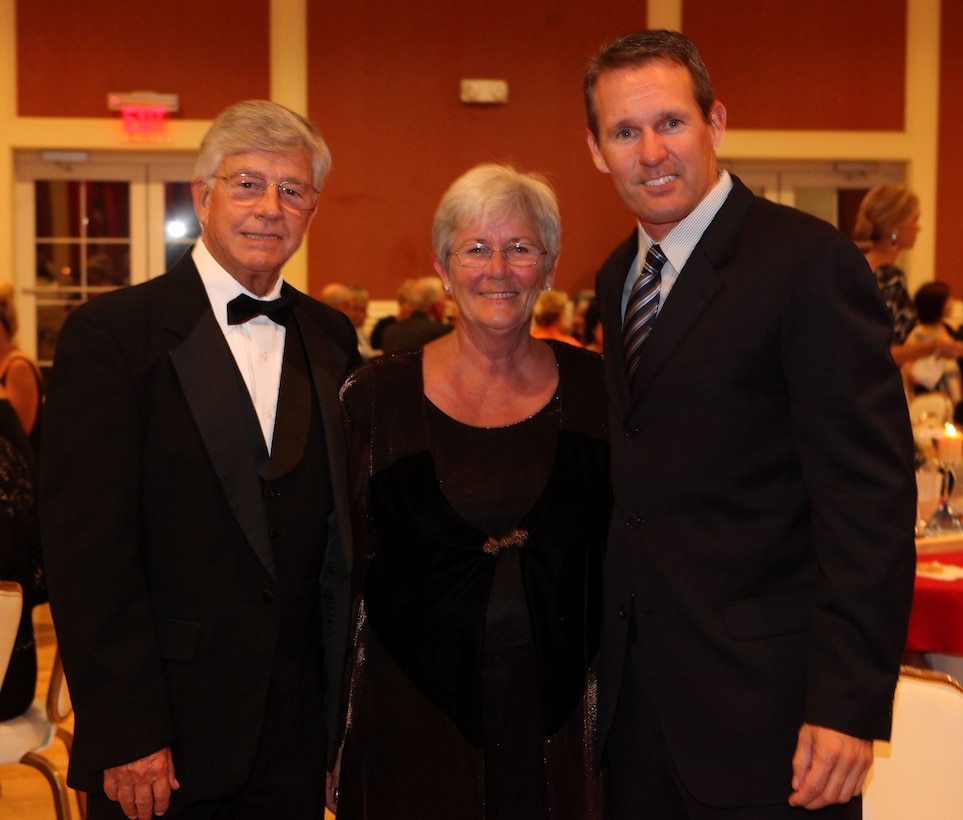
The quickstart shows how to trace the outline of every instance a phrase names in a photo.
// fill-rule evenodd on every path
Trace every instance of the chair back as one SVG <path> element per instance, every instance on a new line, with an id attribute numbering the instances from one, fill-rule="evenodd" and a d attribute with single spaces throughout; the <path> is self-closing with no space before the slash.
<path id="1" fill-rule="evenodd" d="M 23 603 L 22 589 L 18 583 L 10 581 L 0 581 L 0 684 L 5 676 L 12 653 L 20 623 Z"/>
<path id="2" fill-rule="evenodd" d="M 863 801 L 863 820 L 905 820 L 909 818 L 950 818 L 963 816 L 963 792 L 960 785 L 960 762 L 963 758 L 963 686 L 949 675 L 904 666 L 901 670 L 894 703 L 892 734 L 889 743 L 877 741 L 875 745 L 875 761 L 864 788 Z"/>

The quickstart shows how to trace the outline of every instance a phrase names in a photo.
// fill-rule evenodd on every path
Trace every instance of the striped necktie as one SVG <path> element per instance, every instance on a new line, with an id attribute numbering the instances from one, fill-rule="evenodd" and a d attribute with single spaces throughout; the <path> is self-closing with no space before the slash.
<path id="1" fill-rule="evenodd" d="M 661 281 L 661 271 L 667 259 L 657 244 L 649 248 L 640 274 L 633 286 L 628 299 L 623 325 L 623 343 L 628 375 L 631 382 L 638 367 L 642 344 L 651 332 L 658 312 Z"/>

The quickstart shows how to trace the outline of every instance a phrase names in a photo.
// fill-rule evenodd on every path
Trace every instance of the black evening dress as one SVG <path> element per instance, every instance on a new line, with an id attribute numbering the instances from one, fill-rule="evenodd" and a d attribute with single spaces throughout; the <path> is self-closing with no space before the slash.
<path id="1" fill-rule="evenodd" d="M 602 818 L 604 810 L 603 780 L 593 769 L 596 693 L 593 663 L 598 645 L 602 559 L 610 504 L 603 365 L 597 354 L 553 342 L 560 382 L 553 399 L 532 417 L 502 428 L 474 428 L 447 417 L 424 396 L 421 351 L 375 359 L 352 376 L 342 393 L 363 520 L 356 524 L 364 598 L 355 645 L 348 722 L 341 767 L 338 820 L 467 819 Z"/>

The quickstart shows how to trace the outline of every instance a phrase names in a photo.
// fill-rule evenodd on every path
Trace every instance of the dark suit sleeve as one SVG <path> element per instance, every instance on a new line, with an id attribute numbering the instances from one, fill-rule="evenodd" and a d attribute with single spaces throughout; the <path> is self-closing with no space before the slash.
<path id="1" fill-rule="evenodd" d="M 135 760 L 171 744 L 173 737 L 152 614 L 141 564 L 140 478 L 143 468 L 141 410 L 136 399 L 134 377 L 125 363 L 124 348 L 96 311 L 80 308 L 69 317 L 60 334 L 55 367 L 46 404 L 45 439 L 42 466 L 42 524 L 52 611 L 77 718 L 78 738 L 73 751 L 89 772 Z"/>
<path id="2" fill-rule="evenodd" d="M 888 738 L 892 697 L 907 627 L 915 567 L 914 543 L 915 499 L 912 437 L 901 383 L 888 349 L 890 323 L 863 256 L 847 241 L 829 241 L 814 250 L 811 263 L 791 294 L 780 342 L 789 393 L 793 441 L 811 503 L 813 535 L 822 582 L 816 603 L 809 654 L 806 721 L 862 737 Z"/>

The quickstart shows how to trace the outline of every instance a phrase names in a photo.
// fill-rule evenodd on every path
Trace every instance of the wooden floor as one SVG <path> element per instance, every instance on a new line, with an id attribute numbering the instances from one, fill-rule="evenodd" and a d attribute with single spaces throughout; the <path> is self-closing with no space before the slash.
<path id="1" fill-rule="evenodd" d="M 7 820 L 53 820 L 56 816 L 50 786 L 39 771 L 24 765 L 0 766 L 0 819 Z M 48 606 L 41 606 L 34 609 L 35 635 L 38 647 L 38 679 L 37 696 L 45 699 L 55 653 L 56 642 Z M 44 753 L 66 777 L 67 755 L 62 743 L 57 739 Z M 73 820 L 79 817 L 73 794 L 71 808 Z M 72 717 L 64 723 L 72 731 Z"/>
<path id="2" fill-rule="evenodd" d="M 55 820 L 56 816 L 50 788 L 40 772 L 27 765 L 0 766 L 0 820 Z M 41 606 L 34 609 L 35 635 L 38 647 L 38 677 L 37 696 L 45 699 L 56 648 L 56 641 L 48 606 Z M 52 745 L 44 754 L 66 775 L 67 767 L 67 754 L 61 742 L 55 739 Z M 71 792 L 71 810 L 73 820 L 79 818 L 75 795 Z M 72 731 L 72 716 L 63 724 Z M 334 820 L 334 815 L 326 812 L 326 820 Z"/>

